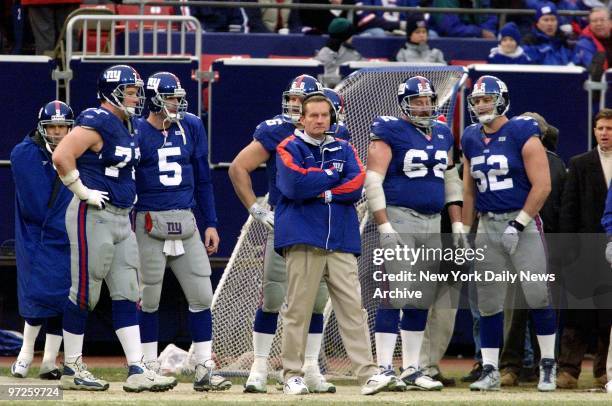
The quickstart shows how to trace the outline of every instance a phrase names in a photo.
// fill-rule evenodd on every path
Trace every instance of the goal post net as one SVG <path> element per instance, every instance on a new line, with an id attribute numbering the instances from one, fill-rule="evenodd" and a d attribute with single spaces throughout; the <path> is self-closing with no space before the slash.
<path id="1" fill-rule="evenodd" d="M 229 376 L 247 376 L 253 359 L 252 330 L 255 313 L 260 303 L 263 272 L 263 261 L 267 232 L 264 226 L 249 217 L 243 227 L 236 245 L 214 295 L 212 307 L 214 321 L 213 348 L 220 373 Z M 376 116 L 399 116 L 401 112 L 397 99 L 398 85 L 410 77 L 420 75 L 430 80 L 438 96 L 439 113 L 445 115 L 448 125 L 452 128 L 457 96 L 467 77 L 467 70 L 463 67 L 449 66 L 417 65 L 413 66 L 393 66 L 360 69 L 346 78 L 336 89 L 342 96 L 345 102 L 346 118 L 345 122 L 352 135 L 352 142 L 365 166 L 371 123 Z M 363 305 L 368 312 L 370 329 L 373 333 L 374 313 L 378 304 L 373 298 L 374 284 L 371 277 L 375 267 L 371 262 L 373 249 L 378 245 L 378 234 L 375 226 L 369 219 L 364 198 L 357 204 L 360 221 L 360 232 L 362 236 L 362 254 L 358 259 Z M 325 313 L 325 328 L 320 360 L 322 371 L 327 375 L 349 377 L 350 373 L 350 364 L 344 348 L 329 301 Z M 282 331 L 281 317 L 270 356 L 269 372 L 280 368 L 280 335 Z"/>

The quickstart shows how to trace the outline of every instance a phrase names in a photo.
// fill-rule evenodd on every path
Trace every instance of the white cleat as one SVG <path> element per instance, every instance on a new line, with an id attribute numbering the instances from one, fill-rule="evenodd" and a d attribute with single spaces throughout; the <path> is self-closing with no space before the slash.
<path id="1" fill-rule="evenodd" d="M 194 390 L 199 391 L 222 391 L 230 389 L 232 385 L 231 381 L 219 375 L 214 375 L 213 373 L 215 365 L 214 361 L 208 360 L 201 364 L 197 364 L 195 370 L 195 378 L 193 386 Z"/>
<path id="2" fill-rule="evenodd" d="M 302 377 L 296 376 L 298 377 L 293 377 L 288 379 L 285 383 L 283 389 L 283 393 L 287 395 L 304 395 L 309 393 L 308 388 Z"/>
<path id="3" fill-rule="evenodd" d="M 605 389 L 608 394 L 612 394 L 612 380 L 608 381 L 606 385 L 605 384 Z"/>
<path id="4" fill-rule="evenodd" d="M 29 362 L 17 359 L 11 366 L 11 376 L 19 378 L 23 378 L 27 377 L 29 369 L 31 362 Z"/>
<path id="5" fill-rule="evenodd" d="M 540 361 L 540 371 L 539 382 L 537 387 L 539 391 L 544 392 L 550 392 L 556 390 L 556 363 L 554 359 L 545 358 Z"/>
<path id="6" fill-rule="evenodd" d="M 370 377 L 366 383 L 366 384 L 362 386 L 361 391 L 361 395 L 372 395 L 385 390 L 389 390 L 393 386 L 396 379 L 395 372 L 391 369 L 381 369 L 378 373 Z"/>
<path id="7" fill-rule="evenodd" d="M 152 360 L 154 361 L 145 361 L 143 362 L 146 368 L 155 372 L 156 374 L 161 375 L 162 375 L 161 370 L 161 364 L 156 360 Z"/>
<path id="8" fill-rule="evenodd" d="M 58 367 L 53 363 L 48 363 L 46 364 L 42 364 L 40 369 L 39 372 L 39 378 L 45 380 L 58 380 L 60 379 L 62 374 L 61 373 Z"/>
<path id="9" fill-rule="evenodd" d="M 167 377 L 160 375 L 149 369 L 143 363 L 139 363 L 128 366 L 128 377 L 123 386 L 124 391 L 129 392 L 140 392 L 144 391 L 159 392 L 167 391 L 173 388 L 177 385 L 177 380 L 173 377 Z"/>
<path id="10" fill-rule="evenodd" d="M 267 393 L 267 374 L 262 374 L 251 372 L 244 386 L 244 393 Z"/>
<path id="11" fill-rule="evenodd" d="M 60 379 L 60 385 L 62 389 L 67 390 L 105 391 L 109 388 L 109 384 L 106 380 L 99 379 L 92 375 L 87 369 L 87 365 L 82 362 L 82 358 L 80 356 L 74 363 L 66 362 L 63 368 L 63 373 Z"/>
<path id="12" fill-rule="evenodd" d="M 307 386 L 310 393 L 335 393 L 336 389 L 335 385 L 327 381 L 325 377 L 321 374 L 318 365 L 309 366 L 304 369 L 304 380 Z"/>
<path id="13" fill-rule="evenodd" d="M 422 373 L 423 372 L 411 366 L 402 371 L 400 378 L 406 386 L 406 390 L 413 390 L 436 391 L 443 389 L 443 384 Z"/>
<path id="14" fill-rule="evenodd" d="M 485 364 L 483 367 L 480 378 L 469 386 L 471 391 L 499 391 L 501 387 L 501 383 L 499 370 L 491 365 Z"/>

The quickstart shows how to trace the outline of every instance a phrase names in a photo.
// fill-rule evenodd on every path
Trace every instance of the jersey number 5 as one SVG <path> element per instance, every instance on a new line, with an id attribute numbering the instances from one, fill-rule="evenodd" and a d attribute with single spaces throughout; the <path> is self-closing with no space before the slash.
<path id="1" fill-rule="evenodd" d="M 165 186 L 176 186 L 181 184 L 182 180 L 182 168 L 178 162 L 168 162 L 166 158 L 174 156 L 180 156 L 181 152 L 179 147 L 173 147 L 171 148 L 163 148 L 158 150 L 160 179 L 161 184 Z M 171 174 L 160 174 L 163 172 L 171 172 Z"/>
<path id="2" fill-rule="evenodd" d="M 488 170 L 486 174 L 482 171 L 474 168 L 479 165 L 485 164 L 485 156 L 478 156 L 474 157 L 470 160 L 472 177 L 476 180 L 478 189 L 482 193 L 486 192 L 488 186 L 491 191 L 498 191 L 513 188 L 513 182 L 512 178 L 508 178 L 501 180 L 497 177 L 503 177 L 509 173 L 509 167 L 507 158 L 503 155 L 490 155 L 486 160 L 486 164 L 492 168 Z M 497 164 L 498 168 L 493 167 Z"/>

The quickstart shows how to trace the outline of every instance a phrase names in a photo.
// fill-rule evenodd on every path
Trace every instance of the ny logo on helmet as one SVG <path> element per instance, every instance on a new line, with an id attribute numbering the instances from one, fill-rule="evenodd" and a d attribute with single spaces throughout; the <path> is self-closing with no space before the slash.
<path id="1" fill-rule="evenodd" d="M 161 80 L 160 78 L 159 78 L 152 77 L 148 79 L 147 85 L 147 89 L 157 90 Z"/>
<path id="2" fill-rule="evenodd" d="M 121 71 L 117 70 L 109 70 L 104 73 L 104 75 L 105 79 L 109 82 L 118 82 L 120 79 L 121 75 Z"/>

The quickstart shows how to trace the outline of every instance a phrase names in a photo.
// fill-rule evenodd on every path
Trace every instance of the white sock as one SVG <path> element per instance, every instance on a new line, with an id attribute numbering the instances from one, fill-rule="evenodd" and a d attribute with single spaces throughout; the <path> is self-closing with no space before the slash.
<path id="1" fill-rule="evenodd" d="M 483 365 L 491 365 L 495 368 L 497 369 L 498 367 L 499 353 L 499 348 L 481 348 L 482 359 Z"/>
<path id="2" fill-rule="evenodd" d="M 304 368 L 309 367 L 314 367 L 319 368 L 318 364 L 318 360 L 320 352 L 322 340 L 322 334 L 313 334 L 309 333 L 307 337 L 306 345 L 305 354 Z"/>
<path id="3" fill-rule="evenodd" d="M 206 361 L 212 359 L 212 341 L 206 341 L 202 342 L 193 342 L 194 348 L 194 358 L 197 364 L 202 364 Z"/>
<path id="4" fill-rule="evenodd" d="M 83 346 L 84 334 L 74 334 L 67 331 L 63 329 L 64 347 L 64 354 L 65 362 L 70 363 L 74 363 L 78 358 L 82 356 L 82 350 Z"/>
<path id="5" fill-rule="evenodd" d="M 419 357 L 423 339 L 424 335 L 424 331 L 414 331 L 400 330 L 402 341 L 402 360 L 403 368 L 405 369 L 412 366 L 418 369 L 419 365 Z"/>
<path id="6" fill-rule="evenodd" d="M 140 363 L 143 358 L 143 352 L 140 337 L 139 325 L 132 325 L 115 330 L 124 351 L 127 360 L 127 364 L 130 365 Z"/>
<path id="7" fill-rule="evenodd" d="M 44 353 L 43 357 L 42 364 L 50 364 L 55 365 L 56 360 L 62 340 L 62 336 L 53 334 L 46 334 L 45 341 Z"/>
<path id="8" fill-rule="evenodd" d="M 270 334 L 255 332 L 253 332 L 253 339 L 254 357 L 263 357 L 267 359 L 269 356 L 274 338 L 275 334 Z"/>
<path id="9" fill-rule="evenodd" d="M 540 347 L 541 359 L 546 358 L 554 359 L 555 345 L 556 338 L 556 334 L 552 334 L 548 335 L 537 335 L 537 339 Z"/>
<path id="10" fill-rule="evenodd" d="M 31 362 L 34 355 L 34 348 L 35 342 L 41 328 L 41 325 L 35 326 L 31 325 L 26 321 L 24 324 L 23 341 L 21 349 L 17 359 L 24 361 Z"/>
<path id="11" fill-rule="evenodd" d="M 396 340 L 398 335 L 393 333 L 382 333 L 376 332 L 375 334 L 376 356 L 378 365 L 386 368 L 393 365 L 393 356 L 396 344 Z"/>
<path id="12" fill-rule="evenodd" d="M 143 359 L 146 363 L 147 362 L 157 361 L 158 357 L 157 350 L 158 352 L 158 342 L 149 342 L 147 343 L 142 343 L 142 349 L 144 357 Z"/>

